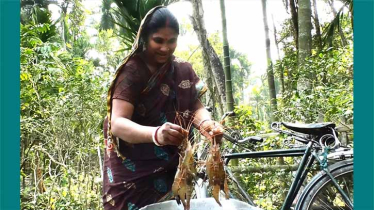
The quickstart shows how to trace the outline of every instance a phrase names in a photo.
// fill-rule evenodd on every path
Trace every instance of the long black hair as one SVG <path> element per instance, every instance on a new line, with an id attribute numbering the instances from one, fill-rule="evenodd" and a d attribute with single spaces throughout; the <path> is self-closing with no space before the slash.
<path id="1" fill-rule="evenodd" d="M 154 12 L 148 21 L 143 24 L 145 24 L 143 28 L 142 38 L 146 43 L 149 35 L 153 33 L 157 32 L 157 30 L 164 27 L 168 27 L 174 30 L 178 35 L 179 33 L 179 24 L 175 16 L 165 7 L 161 7 Z"/>

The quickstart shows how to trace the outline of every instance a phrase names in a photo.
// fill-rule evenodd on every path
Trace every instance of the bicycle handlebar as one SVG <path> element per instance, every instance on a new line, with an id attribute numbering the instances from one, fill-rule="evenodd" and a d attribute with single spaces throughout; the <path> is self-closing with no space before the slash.
<path id="1" fill-rule="evenodd" d="M 238 140 L 225 133 L 223 133 L 223 137 L 231 142 L 235 144 L 242 144 L 247 142 L 252 143 L 254 143 L 263 142 L 263 138 L 262 137 L 254 136 L 250 136 L 243 139 Z"/>
<path id="2" fill-rule="evenodd" d="M 228 111 L 230 112 L 226 112 L 222 115 L 220 120 L 222 121 L 223 120 L 228 116 L 236 116 L 236 113 L 233 111 Z M 208 112 L 212 112 L 213 110 L 213 108 L 208 106 L 205 107 L 205 108 Z"/>
<path id="3" fill-rule="evenodd" d="M 239 143 L 244 143 L 248 141 L 248 142 L 252 143 L 256 143 L 263 142 L 263 138 L 258 136 L 250 136 L 245 138 L 241 140 L 236 141 Z"/>
<path id="4" fill-rule="evenodd" d="M 208 112 L 212 112 L 213 110 L 213 108 L 211 107 L 206 106 L 205 108 Z"/>

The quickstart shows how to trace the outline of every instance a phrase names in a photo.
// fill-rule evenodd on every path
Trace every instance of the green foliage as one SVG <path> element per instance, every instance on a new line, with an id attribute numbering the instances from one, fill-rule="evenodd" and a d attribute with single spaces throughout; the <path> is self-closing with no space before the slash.
<path id="1" fill-rule="evenodd" d="M 336 35 L 329 37 L 334 47 L 326 48 L 321 51 L 312 50 L 312 55 L 306 59 L 304 66 L 298 66 L 297 59 L 297 52 L 292 39 L 292 25 L 289 20 L 286 20 L 280 33 L 280 41 L 283 45 L 284 57 L 275 63 L 274 68 L 280 86 L 280 75 L 283 73 L 285 92 L 278 91 L 278 110 L 277 114 L 280 121 L 308 123 L 321 122 L 333 122 L 339 125 L 351 125 L 353 121 L 353 65 L 352 32 L 348 16 L 341 13 L 339 23 L 342 28 L 349 45 L 342 45 L 341 37 Z M 267 137 L 264 144 L 248 147 L 256 152 L 289 147 L 283 143 L 284 139 L 282 135 L 275 136 L 268 134 L 270 122 L 267 122 L 266 107 L 268 106 L 267 97 L 264 86 L 253 86 L 251 94 L 250 105 L 238 107 L 235 112 L 239 113 L 238 122 L 234 123 L 236 129 L 240 130 L 243 136 L 265 133 Z M 277 171 L 267 171 L 247 173 L 241 171 L 239 175 L 249 194 L 262 209 L 280 209 L 292 179 L 292 172 L 279 170 Z M 299 162 L 298 158 L 269 159 L 263 158 L 257 159 L 239 160 L 239 166 L 243 168 L 251 167 L 260 168 L 264 166 L 285 165 L 292 166 Z M 326 30 L 332 25 L 326 25 L 322 27 Z M 312 174 L 307 177 L 311 178 Z"/>
<path id="2" fill-rule="evenodd" d="M 295 54 L 291 54 L 290 57 L 286 57 L 276 65 L 276 69 L 284 65 L 285 82 L 288 88 L 292 90 L 285 93 L 279 101 L 280 107 L 278 114 L 283 121 L 290 121 L 313 122 L 324 121 L 341 122 L 351 124 L 353 121 L 353 56 L 352 46 L 349 45 L 344 48 L 335 49 L 331 48 L 318 54 L 315 52 L 311 57 L 306 60 L 305 66 L 297 70 L 296 63 L 292 63 Z M 314 77 L 309 79 L 310 72 L 313 72 Z M 311 86 L 311 90 L 306 89 Z"/>
<path id="3" fill-rule="evenodd" d="M 239 52 L 232 48 L 230 48 L 231 68 L 231 73 L 235 104 L 242 104 L 244 97 L 244 89 L 248 86 L 248 82 L 246 79 L 250 73 L 251 65 L 247 58 L 243 53 Z M 209 76 L 205 71 L 203 63 L 203 57 L 201 48 L 198 46 L 188 45 L 189 49 L 181 51 L 182 50 L 177 50 L 175 53 L 176 56 L 181 58 L 191 63 L 195 71 L 201 79 L 207 80 Z M 223 64 L 223 48 L 221 35 L 217 32 L 212 34 L 208 38 L 212 46 L 215 50 L 221 61 Z M 192 29 L 190 24 L 185 23 L 181 25 L 185 32 L 183 33 L 188 33 Z"/>
<path id="4" fill-rule="evenodd" d="M 98 156 L 98 150 L 102 150 L 102 122 L 106 112 L 106 92 L 109 85 L 110 73 L 101 68 L 95 68 L 92 62 L 83 57 L 89 46 L 86 47 L 88 37 L 81 36 L 74 44 L 73 48 L 67 51 L 63 49 L 61 37 L 56 35 L 56 29 L 51 25 L 49 20 L 44 23 L 37 23 L 21 24 L 21 67 L 20 78 L 21 90 L 20 94 L 21 104 L 21 187 L 21 199 L 22 209 L 101 209 L 101 190 L 99 162 L 102 156 Z M 39 187 L 39 183 L 43 183 L 45 190 Z"/>
<path id="5" fill-rule="evenodd" d="M 68 50 L 76 57 L 80 57 L 84 58 L 86 54 L 89 50 L 93 48 L 93 46 L 90 42 L 89 40 L 90 38 L 87 34 L 83 33 L 81 33 L 81 34 L 73 43 L 74 48 L 72 46 L 68 44 Z"/>
<path id="6" fill-rule="evenodd" d="M 352 20 L 349 18 L 349 14 L 344 12 L 345 7 L 348 7 L 350 9 L 350 13 L 352 13 L 353 8 L 353 4 L 351 0 L 347 0 L 346 2 L 342 2 L 346 4 L 342 7 L 340 9 L 335 16 L 332 21 L 328 23 L 323 26 L 323 35 L 322 33 L 323 42 L 324 46 L 330 47 L 335 46 L 343 46 L 343 47 L 347 44 L 345 39 L 343 41 L 341 36 L 338 35 L 342 34 L 347 38 L 352 41 L 352 34 L 353 36 L 351 24 Z M 345 30 L 340 31 L 338 30 L 343 29 Z"/>
<path id="7" fill-rule="evenodd" d="M 309 122 L 330 121 L 339 124 L 345 124 L 349 125 L 353 123 L 353 53 L 351 44 L 345 47 L 336 49 L 331 48 L 318 53 L 313 50 L 313 55 L 306 60 L 304 68 L 297 68 L 297 58 L 296 54 L 291 47 L 286 49 L 288 53 L 282 60 L 276 63 L 275 68 L 278 74 L 283 70 L 285 81 L 286 90 L 278 99 L 278 115 L 281 121 L 300 122 Z M 282 203 L 289 188 L 293 177 L 292 172 L 281 170 L 276 171 L 248 172 L 243 172 L 238 175 L 249 193 L 257 204 L 262 208 L 271 210 L 276 209 L 280 209 Z M 262 97 L 267 94 L 261 93 L 262 88 L 254 87 L 252 90 L 252 101 L 257 103 L 252 103 L 253 107 L 249 106 L 238 106 L 235 111 L 238 115 L 236 120 L 233 124 L 235 129 L 241 131 L 242 136 L 247 136 L 270 132 L 268 122 L 259 116 L 259 107 L 265 105 Z M 239 167 L 245 168 L 249 167 L 262 168 L 266 166 L 284 165 L 291 166 L 299 163 L 299 158 L 285 158 L 281 159 L 273 158 L 263 158 L 257 159 L 239 160 Z M 262 145 L 256 145 L 248 147 L 252 150 L 261 151 L 284 148 L 288 146 L 283 144 L 284 136 L 277 136 L 267 137 Z M 310 72 L 313 72 L 313 78 L 309 78 Z M 308 89 L 309 83 L 312 88 Z M 311 173 L 308 178 L 312 177 Z"/>
<path id="8" fill-rule="evenodd" d="M 112 20 L 112 16 L 110 12 L 111 6 L 111 4 L 114 2 L 111 0 L 103 0 L 102 3 L 102 15 L 100 25 L 100 30 L 106 30 L 113 29 L 115 25 L 114 24 Z"/>
<path id="9" fill-rule="evenodd" d="M 240 106 L 236 106 L 234 111 L 235 111 L 237 117 L 234 118 L 234 122 L 232 123 L 233 127 L 233 129 L 242 131 L 242 136 L 248 136 L 253 135 L 255 131 L 259 130 L 261 127 L 260 121 L 257 121 L 253 118 L 254 114 L 251 106 L 241 105 Z M 244 126 L 244 130 L 242 129 Z"/>
<path id="10" fill-rule="evenodd" d="M 237 105 L 241 104 L 244 100 L 244 89 L 248 86 L 247 77 L 249 76 L 251 68 L 251 63 L 247 59 L 246 55 L 232 48 L 229 49 L 230 57 L 230 67 L 232 83 L 234 100 Z M 217 32 L 210 35 L 208 39 L 219 57 L 223 64 L 223 46 L 221 34 Z"/>
<path id="11" fill-rule="evenodd" d="M 21 190 L 21 209 L 28 210 L 50 209 L 55 210 L 69 210 L 92 209 L 101 209 L 101 178 L 97 176 L 93 177 L 92 175 L 82 174 L 77 175 L 76 172 L 68 172 L 66 170 L 57 176 L 51 176 L 45 179 L 46 186 L 49 190 L 37 196 L 36 201 L 33 197 L 35 189 L 34 187 L 28 187 Z"/>
<path id="12" fill-rule="evenodd" d="M 235 104 L 239 104 L 243 103 L 244 99 L 244 90 L 248 85 L 248 81 L 247 79 L 250 73 L 251 65 L 252 65 L 248 60 L 246 55 L 240 52 L 239 52 L 232 48 L 230 48 L 231 68 L 231 76 L 233 85 L 233 89 Z"/>
<path id="13" fill-rule="evenodd" d="M 150 0 L 146 1 L 138 0 L 134 0 L 130 1 L 126 0 L 116 0 L 112 1 L 116 4 L 116 8 L 109 8 L 110 1 L 103 2 L 105 12 L 103 14 L 100 29 L 113 29 L 118 37 L 120 37 L 126 46 L 125 51 L 130 49 L 136 37 L 137 32 L 140 26 L 141 21 L 147 13 L 150 10 L 154 7 L 162 5 L 166 6 L 167 5 L 173 2 L 173 0 Z M 112 26 L 109 22 L 113 22 L 116 27 Z"/>
<path id="14" fill-rule="evenodd" d="M 128 51 L 118 50 L 122 48 L 123 48 L 123 43 L 119 42 L 118 38 L 114 36 L 114 31 L 111 29 L 107 30 L 103 30 L 99 31 L 99 33 L 95 42 L 93 45 L 95 51 L 96 51 L 105 57 L 104 60 L 104 64 L 97 63 L 97 61 L 94 62 L 95 66 L 99 66 L 103 68 L 107 69 L 112 72 L 114 72 L 117 67 L 121 64 L 123 59 L 127 55 Z"/>
<path id="15" fill-rule="evenodd" d="M 27 46 L 39 44 L 43 42 L 53 41 L 57 41 L 57 35 L 58 35 L 56 27 L 50 19 L 50 15 L 48 10 L 35 6 L 30 11 L 31 16 L 26 25 L 21 23 L 21 34 L 24 34 L 21 37 L 21 45 L 29 45 Z"/>
<path id="16" fill-rule="evenodd" d="M 269 210 L 280 209 L 282 203 L 288 188 L 289 188 L 292 177 L 292 172 L 281 170 L 274 171 L 270 171 L 252 172 L 242 171 L 235 176 L 240 179 L 240 181 L 254 201 L 261 208 Z M 255 120 L 256 114 L 252 111 L 254 110 L 251 106 L 245 105 L 235 107 L 235 112 L 237 115 L 230 128 L 240 131 L 242 136 L 247 136 L 258 135 L 258 133 L 270 133 L 269 125 L 262 121 Z M 250 167 L 255 168 L 262 168 L 265 166 L 269 166 L 285 165 L 290 166 L 297 163 L 298 159 L 294 158 L 286 158 L 282 159 L 276 158 L 260 158 L 258 159 L 240 159 L 237 167 L 244 168 Z M 236 148 L 237 152 L 245 151 L 247 149 L 258 151 L 264 151 L 283 148 L 287 147 L 283 143 L 284 136 L 273 136 L 265 139 L 263 143 L 254 145 L 248 145 L 244 148 L 243 147 Z"/>
<path id="17" fill-rule="evenodd" d="M 81 2 L 78 0 L 73 0 L 72 10 L 67 16 L 69 24 L 69 32 L 72 37 L 73 37 L 73 41 L 76 41 L 81 35 L 84 30 L 84 24 L 86 17 L 86 15 Z"/>

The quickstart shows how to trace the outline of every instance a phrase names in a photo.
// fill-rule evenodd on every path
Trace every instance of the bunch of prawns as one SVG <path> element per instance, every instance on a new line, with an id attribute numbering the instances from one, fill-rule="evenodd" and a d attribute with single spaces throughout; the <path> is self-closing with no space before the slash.
<path id="1" fill-rule="evenodd" d="M 190 210 L 190 202 L 191 196 L 193 191 L 197 173 L 196 166 L 197 164 L 194 157 L 195 152 L 199 144 L 192 145 L 188 138 L 189 136 L 189 131 L 192 125 L 192 120 L 186 127 L 186 130 L 183 130 L 185 138 L 184 138 L 180 147 L 180 152 L 179 163 L 172 187 L 172 191 L 175 198 L 178 204 L 182 203 L 184 207 L 184 210 Z M 219 199 L 219 191 L 222 190 L 224 191 L 226 199 L 228 199 L 229 191 L 227 181 L 227 177 L 224 168 L 223 159 L 222 161 L 220 150 L 220 144 L 214 136 L 207 135 L 210 145 L 209 153 L 205 162 L 201 162 L 206 166 L 206 173 L 209 180 L 209 185 L 212 191 L 212 195 L 218 204 L 221 206 Z M 177 122 L 180 126 L 184 122 L 182 116 L 177 114 L 176 119 L 179 121 Z M 207 131 L 201 130 L 199 131 L 203 133 Z"/>

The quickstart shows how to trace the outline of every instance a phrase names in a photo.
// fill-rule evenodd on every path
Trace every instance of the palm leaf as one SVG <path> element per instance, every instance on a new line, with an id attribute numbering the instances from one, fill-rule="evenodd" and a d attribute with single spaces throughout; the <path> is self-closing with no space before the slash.
<path id="1" fill-rule="evenodd" d="M 113 0 L 117 7 L 118 8 L 112 8 L 109 10 L 110 14 L 102 14 L 106 16 L 101 18 L 104 20 L 110 19 L 113 24 L 117 26 L 116 30 L 119 32 L 123 32 L 125 34 L 120 36 L 123 40 L 126 45 L 131 46 L 134 41 L 136 37 L 137 32 L 140 26 L 141 21 L 149 10 L 156 6 L 162 5 L 166 6 L 178 0 Z M 105 1 L 111 1 L 109 0 L 102 0 Z"/>
<path id="2" fill-rule="evenodd" d="M 329 23 L 324 31 L 322 37 L 323 35 L 323 46 L 326 46 L 326 44 L 330 44 L 331 45 L 333 38 L 334 38 L 336 29 L 338 29 L 340 25 L 340 21 L 342 16 L 343 16 L 343 11 L 344 5 L 337 13 L 334 19 Z"/>
<path id="3" fill-rule="evenodd" d="M 101 18 L 100 25 L 100 30 L 104 30 L 113 29 L 114 27 L 114 25 L 112 21 L 111 21 L 113 18 L 111 13 L 110 12 L 112 0 L 103 0 L 102 7 L 102 14 L 103 14 Z"/>

